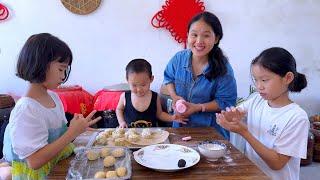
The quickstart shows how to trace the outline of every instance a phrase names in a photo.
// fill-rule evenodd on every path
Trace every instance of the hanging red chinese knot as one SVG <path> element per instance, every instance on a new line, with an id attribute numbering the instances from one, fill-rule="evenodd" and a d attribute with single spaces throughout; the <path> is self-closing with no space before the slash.
<path id="1" fill-rule="evenodd" d="M 186 48 L 187 33 L 187 27 L 189 22 L 193 16 L 199 13 L 204 11 L 205 9 L 204 3 L 200 0 L 166 0 L 165 5 L 162 6 L 162 10 L 158 11 L 153 17 L 151 21 L 152 26 L 156 28 L 166 28 L 171 34 L 178 43 L 184 43 L 184 47 Z"/>
<path id="2" fill-rule="evenodd" d="M 0 3 L 0 21 L 7 19 L 9 15 L 9 12 L 7 7 Z"/>

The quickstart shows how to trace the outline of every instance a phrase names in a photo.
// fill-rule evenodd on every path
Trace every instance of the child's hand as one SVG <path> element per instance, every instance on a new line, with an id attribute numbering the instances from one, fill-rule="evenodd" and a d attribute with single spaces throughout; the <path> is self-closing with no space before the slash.
<path id="1" fill-rule="evenodd" d="M 232 108 L 228 108 L 227 111 L 224 111 L 220 113 L 216 113 L 216 120 L 219 125 L 228 130 L 239 134 L 242 135 L 246 132 L 248 131 L 247 126 L 241 121 L 245 114 L 245 112 L 238 109 Z"/>
<path id="2" fill-rule="evenodd" d="M 225 112 L 222 109 L 221 114 L 223 114 L 227 121 L 240 121 L 245 117 L 246 113 L 245 111 L 244 111 L 240 108 L 231 107 L 227 107 Z"/>
<path id="3" fill-rule="evenodd" d="M 90 126 L 94 124 L 102 118 L 100 116 L 94 119 L 92 119 L 94 115 L 96 112 L 94 109 L 88 116 L 84 118 L 82 114 L 75 114 L 73 119 L 70 122 L 70 124 L 69 129 L 72 134 L 75 137 L 86 131 Z"/>
<path id="4" fill-rule="evenodd" d="M 188 119 L 183 116 L 179 114 L 176 114 L 172 115 L 172 121 L 178 122 L 183 124 L 187 124 L 188 120 Z"/>
<path id="5" fill-rule="evenodd" d="M 128 124 L 127 126 L 126 122 L 122 122 L 124 121 L 120 122 L 119 123 L 119 128 L 128 128 Z"/>

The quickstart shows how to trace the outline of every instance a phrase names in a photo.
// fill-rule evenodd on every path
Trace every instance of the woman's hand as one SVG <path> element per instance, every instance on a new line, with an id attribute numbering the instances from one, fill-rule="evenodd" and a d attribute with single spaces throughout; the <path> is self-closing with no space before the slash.
<path id="1" fill-rule="evenodd" d="M 172 115 L 172 121 L 179 122 L 177 123 L 187 124 L 188 120 L 188 119 L 183 116 L 179 114 L 176 114 Z"/>
<path id="2" fill-rule="evenodd" d="M 191 115 L 200 111 L 201 111 L 201 106 L 199 104 L 189 103 L 191 102 L 186 102 L 184 103 L 186 106 L 187 107 L 185 112 L 183 113 L 178 113 L 185 118 L 187 118 Z"/>
<path id="3" fill-rule="evenodd" d="M 242 121 L 246 114 L 246 112 L 240 109 L 239 109 L 232 107 L 230 108 L 226 108 L 226 111 L 221 111 L 221 113 L 216 113 L 216 120 L 219 125 L 228 130 L 239 134 L 242 135 L 246 132 L 248 131 L 247 127 Z"/>
<path id="4" fill-rule="evenodd" d="M 75 137 L 79 135 L 87 130 L 87 128 L 91 128 L 89 127 L 94 124 L 102 118 L 100 116 L 94 119 L 92 119 L 94 115 L 96 112 L 94 109 L 87 117 L 83 117 L 83 115 L 81 114 L 75 114 L 73 119 L 70 122 L 70 124 L 69 129 L 73 136 Z"/>

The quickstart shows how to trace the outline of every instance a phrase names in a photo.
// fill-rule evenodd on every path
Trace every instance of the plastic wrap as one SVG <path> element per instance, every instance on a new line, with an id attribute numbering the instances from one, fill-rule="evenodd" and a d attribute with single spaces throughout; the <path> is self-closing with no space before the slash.
<path id="1" fill-rule="evenodd" d="M 93 179 L 96 172 L 101 171 L 107 172 L 108 171 L 115 171 L 117 167 L 118 168 L 121 167 L 125 167 L 127 172 L 125 176 L 121 177 L 113 178 L 104 178 L 107 179 L 130 179 L 131 175 L 132 175 L 131 158 L 131 152 L 128 148 L 123 148 L 125 153 L 123 154 L 125 155 L 119 158 L 116 158 L 116 161 L 114 165 L 110 167 L 104 167 L 103 162 L 104 158 L 101 157 L 96 160 L 90 161 L 87 157 L 87 152 L 89 151 L 93 151 L 99 153 L 103 147 L 92 147 L 90 148 L 79 148 L 74 158 L 70 163 L 70 167 L 68 171 L 66 179 L 69 180 L 89 179 Z M 120 147 L 108 147 L 110 150 L 110 152 Z"/>

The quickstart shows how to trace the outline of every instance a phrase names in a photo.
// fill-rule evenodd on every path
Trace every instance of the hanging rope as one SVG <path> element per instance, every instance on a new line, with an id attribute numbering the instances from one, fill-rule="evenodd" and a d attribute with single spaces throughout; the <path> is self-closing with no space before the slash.
<path id="1" fill-rule="evenodd" d="M 0 3 L 0 21 L 7 19 L 9 15 L 9 11 L 8 11 L 7 7 Z"/>
<path id="2" fill-rule="evenodd" d="M 152 26 L 156 28 L 166 28 L 171 34 L 178 43 L 184 43 L 184 48 L 186 48 L 187 32 L 187 27 L 189 22 L 193 16 L 199 13 L 204 11 L 205 9 L 204 3 L 200 0 L 166 0 L 165 5 L 162 6 L 162 10 L 158 11 L 153 17 L 151 21 Z"/>

